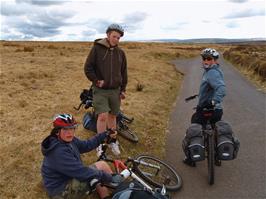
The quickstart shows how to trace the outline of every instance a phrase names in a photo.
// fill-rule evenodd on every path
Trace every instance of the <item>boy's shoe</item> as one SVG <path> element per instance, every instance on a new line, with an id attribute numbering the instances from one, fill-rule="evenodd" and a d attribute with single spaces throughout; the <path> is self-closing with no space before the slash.
<path id="1" fill-rule="evenodd" d="M 100 144 L 96 149 L 97 157 L 100 157 L 103 151 L 102 148 L 102 144 Z"/>
<path id="2" fill-rule="evenodd" d="M 121 154 L 119 147 L 119 143 L 117 139 L 115 142 L 111 142 L 109 145 L 109 146 L 111 149 L 113 153 L 113 154 L 117 156 Z"/>
<path id="3" fill-rule="evenodd" d="M 196 167 L 196 163 L 190 159 L 186 157 L 185 157 L 183 161 L 183 163 L 187 165 L 192 167 Z"/>

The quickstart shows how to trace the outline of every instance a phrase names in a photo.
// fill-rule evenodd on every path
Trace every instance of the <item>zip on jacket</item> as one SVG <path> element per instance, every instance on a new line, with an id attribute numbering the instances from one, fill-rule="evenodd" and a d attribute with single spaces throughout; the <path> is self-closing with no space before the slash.
<path id="1" fill-rule="evenodd" d="M 121 91 L 125 91 L 128 79 L 127 74 L 127 62 L 126 57 L 124 51 L 117 46 L 111 47 L 107 40 L 108 39 L 99 39 L 94 41 L 94 45 L 91 50 L 88 56 L 84 65 L 84 71 L 88 79 L 93 82 L 94 85 L 96 85 L 97 80 L 104 80 L 104 84 L 102 88 L 105 89 L 113 89 L 120 88 Z"/>

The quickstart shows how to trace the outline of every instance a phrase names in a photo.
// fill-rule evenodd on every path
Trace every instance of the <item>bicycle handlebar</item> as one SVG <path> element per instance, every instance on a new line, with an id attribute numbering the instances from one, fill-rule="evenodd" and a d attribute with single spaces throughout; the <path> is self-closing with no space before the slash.
<path id="1" fill-rule="evenodd" d="M 189 97 L 185 98 L 186 103 L 187 102 L 196 98 L 197 96 L 198 98 L 198 94 L 194 95 L 193 95 Z"/>

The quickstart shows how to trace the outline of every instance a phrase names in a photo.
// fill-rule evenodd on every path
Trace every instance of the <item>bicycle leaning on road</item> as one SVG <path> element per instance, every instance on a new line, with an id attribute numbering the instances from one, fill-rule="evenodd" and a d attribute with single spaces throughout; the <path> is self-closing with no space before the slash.
<path id="1" fill-rule="evenodd" d="M 165 199 L 169 198 L 167 191 L 178 191 L 182 186 L 182 180 L 180 176 L 171 166 L 160 159 L 153 156 L 147 155 L 140 155 L 135 158 L 128 157 L 125 161 L 116 159 L 115 160 L 110 158 L 106 155 L 107 146 L 108 140 L 102 147 L 103 151 L 101 155 L 98 160 L 99 161 L 101 160 L 112 163 L 115 169 L 115 174 L 120 174 L 126 179 L 130 177 L 136 181 L 142 186 L 142 190 L 158 198 Z M 109 185 L 104 185 L 113 189 L 116 188 Z"/>
<path id="2" fill-rule="evenodd" d="M 186 136 L 187 137 L 188 132 L 195 137 L 194 141 L 186 141 L 186 143 L 190 142 L 189 145 L 190 146 L 183 146 L 188 144 L 182 144 L 185 152 L 193 162 L 195 167 L 195 162 L 203 160 L 207 157 L 208 173 L 208 183 L 213 186 L 215 178 L 215 166 L 221 166 L 221 160 L 231 160 L 236 158 L 240 143 L 236 137 L 233 137 L 233 133 L 231 129 L 229 124 L 223 121 L 219 121 L 215 123 L 211 123 L 211 119 L 214 112 L 214 106 L 209 107 L 202 108 L 202 112 L 204 120 L 205 121 L 203 125 L 197 124 L 191 124 L 195 126 L 193 127 L 191 125 L 190 133 L 188 129 Z M 186 102 L 196 98 L 198 95 L 194 95 L 185 99 Z M 201 135 L 203 138 L 203 147 L 201 144 Z M 195 132 L 192 132 L 194 128 Z"/>

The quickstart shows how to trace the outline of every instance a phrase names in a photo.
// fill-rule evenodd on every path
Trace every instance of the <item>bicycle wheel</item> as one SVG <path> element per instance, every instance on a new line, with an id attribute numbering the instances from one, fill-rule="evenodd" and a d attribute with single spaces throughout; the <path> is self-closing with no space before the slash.
<path id="1" fill-rule="evenodd" d="M 135 159 L 140 162 L 133 165 L 136 173 L 144 180 L 151 185 L 161 188 L 164 185 L 167 190 L 170 191 L 175 191 L 179 190 L 182 186 L 182 179 L 172 167 L 163 161 L 155 157 L 148 155 L 140 155 Z"/>
<path id="2" fill-rule="evenodd" d="M 117 127 L 118 134 L 125 138 L 126 139 L 132 142 L 136 143 L 138 142 L 138 138 L 135 132 L 131 131 L 127 125 L 120 121 L 117 126 L 118 128 Z"/>
<path id="3" fill-rule="evenodd" d="M 214 163 L 215 159 L 214 148 L 214 136 L 212 135 L 210 136 L 209 134 L 208 139 L 208 181 L 210 185 L 213 185 L 214 183 Z"/>

